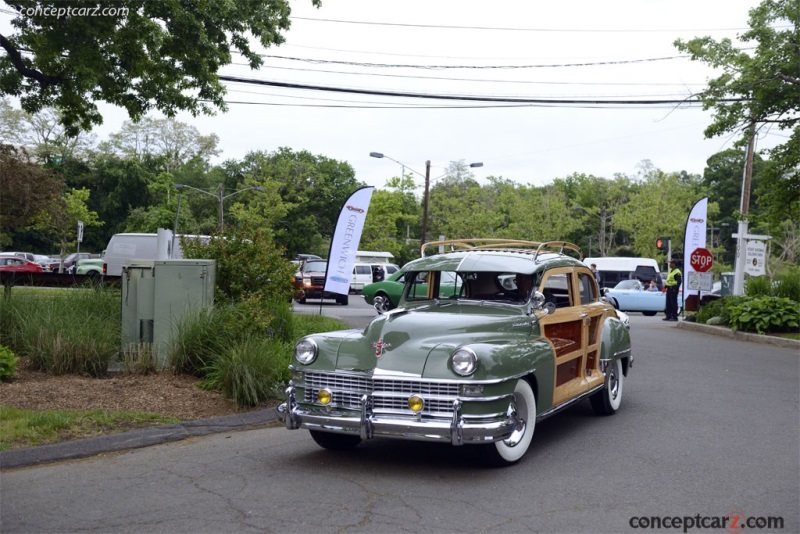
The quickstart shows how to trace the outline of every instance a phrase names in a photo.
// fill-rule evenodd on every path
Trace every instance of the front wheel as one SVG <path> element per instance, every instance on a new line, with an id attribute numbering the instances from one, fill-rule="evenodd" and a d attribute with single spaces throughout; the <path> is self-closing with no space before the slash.
<path id="1" fill-rule="evenodd" d="M 644 311 L 641 313 L 645 316 L 655 316 L 657 312 L 653 311 Z"/>
<path id="2" fill-rule="evenodd" d="M 330 450 L 348 450 L 355 447 L 360 443 L 361 439 L 359 435 L 340 434 L 318 431 L 314 430 L 310 430 L 310 434 L 316 443 L 323 448 Z"/>
<path id="3" fill-rule="evenodd" d="M 591 406 L 598 415 L 612 415 L 617 412 L 621 404 L 624 378 L 622 371 L 622 361 L 618 359 L 607 368 L 604 389 L 595 394 L 590 397 Z"/>
<path id="4" fill-rule="evenodd" d="M 348 305 L 349 301 L 349 299 L 348 295 L 343 295 L 345 296 L 339 297 L 337 299 L 337 303 L 341 305 Z"/>
<path id="5" fill-rule="evenodd" d="M 523 379 L 519 379 L 515 387 L 513 400 L 509 408 L 509 415 L 517 420 L 516 427 L 508 438 L 485 446 L 487 460 L 490 465 L 499 466 L 507 466 L 515 463 L 522 458 L 529 448 L 534 432 L 537 412 L 535 395 L 529 383 Z"/>

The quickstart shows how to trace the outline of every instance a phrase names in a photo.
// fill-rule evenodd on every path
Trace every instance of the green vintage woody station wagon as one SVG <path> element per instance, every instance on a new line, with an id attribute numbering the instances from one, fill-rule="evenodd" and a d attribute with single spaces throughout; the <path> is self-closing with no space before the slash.
<path id="1" fill-rule="evenodd" d="M 347 330 L 306 336 L 297 343 L 286 401 L 277 408 L 288 429 L 308 429 L 313 439 L 326 450 L 354 448 L 361 440 L 383 437 L 480 446 L 492 465 L 509 465 L 521 460 L 531 442 L 537 422 L 587 397 L 598 414 L 613 415 L 621 405 L 624 379 L 633 362 L 627 316 L 602 299 L 591 271 L 581 261 L 581 249 L 572 243 L 476 239 L 426 243 L 422 248 L 422 257 L 407 264 L 403 296 L 397 308 L 375 318 L 363 331 Z M 426 256 L 427 251 L 439 248 L 447 251 Z"/>

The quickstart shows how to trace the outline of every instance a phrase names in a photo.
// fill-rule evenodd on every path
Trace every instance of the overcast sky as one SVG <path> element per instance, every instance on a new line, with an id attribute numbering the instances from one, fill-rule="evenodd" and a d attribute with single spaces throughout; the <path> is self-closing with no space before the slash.
<path id="1" fill-rule="evenodd" d="M 225 75 L 284 83 L 320 86 L 338 91 L 285 88 L 239 83 L 228 83 L 230 111 L 213 117 L 177 116 L 204 134 L 216 133 L 220 137 L 221 159 L 241 158 L 251 150 L 273 151 L 283 146 L 351 163 L 360 181 L 379 187 L 401 172 L 401 166 L 388 159 L 370 158 L 369 152 L 381 152 L 423 175 L 426 159 L 431 161 L 431 179 L 444 174 L 450 161 L 482 162 L 484 167 L 473 169 L 476 178 L 500 177 L 524 184 L 541 185 L 576 172 L 611 178 L 617 173 L 636 175 L 638 164 L 645 159 L 666 172 L 702 173 L 708 157 L 731 146 L 736 137 L 704 138 L 703 131 L 711 119 L 710 112 L 678 105 L 649 106 L 622 104 L 604 107 L 553 102 L 559 100 L 680 100 L 702 89 L 714 71 L 681 55 L 672 44 L 675 39 L 707 35 L 734 39 L 747 28 L 748 10 L 759 3 L 751 0 L 509 1 L 435 0 L 324 0 L 321 9 L 312 8 L 310 0 L 291 0 L 293 22 L 284 45 L 264 51 L 271 56 L 259 72 L 235 64 L 222 70 Z M 106 123 L 95 131 L 100 140 L 119 130 L 126 117 L 118 108 L 102 106 Z M 347 93 L 341 89 L 434 96 L 447 98 L 416 98 Z M 478 98 L 540 100 L 545 103 L 512 104 Z M 758 141 L 760 149 L 782 141 L 776 135 L 766 135 Z M 0 12 L 0 31 L 9 31 L 10 14 Z"/>

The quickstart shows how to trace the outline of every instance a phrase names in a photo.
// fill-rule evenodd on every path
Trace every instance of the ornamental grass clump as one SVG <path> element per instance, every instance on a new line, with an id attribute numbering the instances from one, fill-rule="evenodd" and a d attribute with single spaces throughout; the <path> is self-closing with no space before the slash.
<path id="1" fill-rule="evenodd" d="M 119 308 L 119 290 L 98 287 L 65 291 L 13 291 L 1 300 L 3 327 L 2 341 L 18 355 L 29 360 L 32 368 L 58 375 L 72 373 L 102 376 L 106 374 L 110 361 L 118 355 L 121 326 Z"/>

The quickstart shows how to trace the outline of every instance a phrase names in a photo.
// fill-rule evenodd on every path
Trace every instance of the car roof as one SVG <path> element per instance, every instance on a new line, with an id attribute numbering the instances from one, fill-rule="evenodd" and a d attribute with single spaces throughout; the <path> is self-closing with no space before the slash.
<path id="1" fill-rule="evenodd" d="M 556 266 L 574 266 L 587 267 L 578 258 L 565 254 L 567 250 L 582 255 L 579 247 L 573 244 L 561 241 L 541 242 L 530 242 L 518 240 L 509 240 L 471 239 L 428 243 L 423 246 L 461 247 L 465 250 L 455 250 L 421 258 L 413 261 L 403 267 L 403 271 L 446 270 L 453 271 L 494 272 L 512 272 L 528 274 Z"/>

